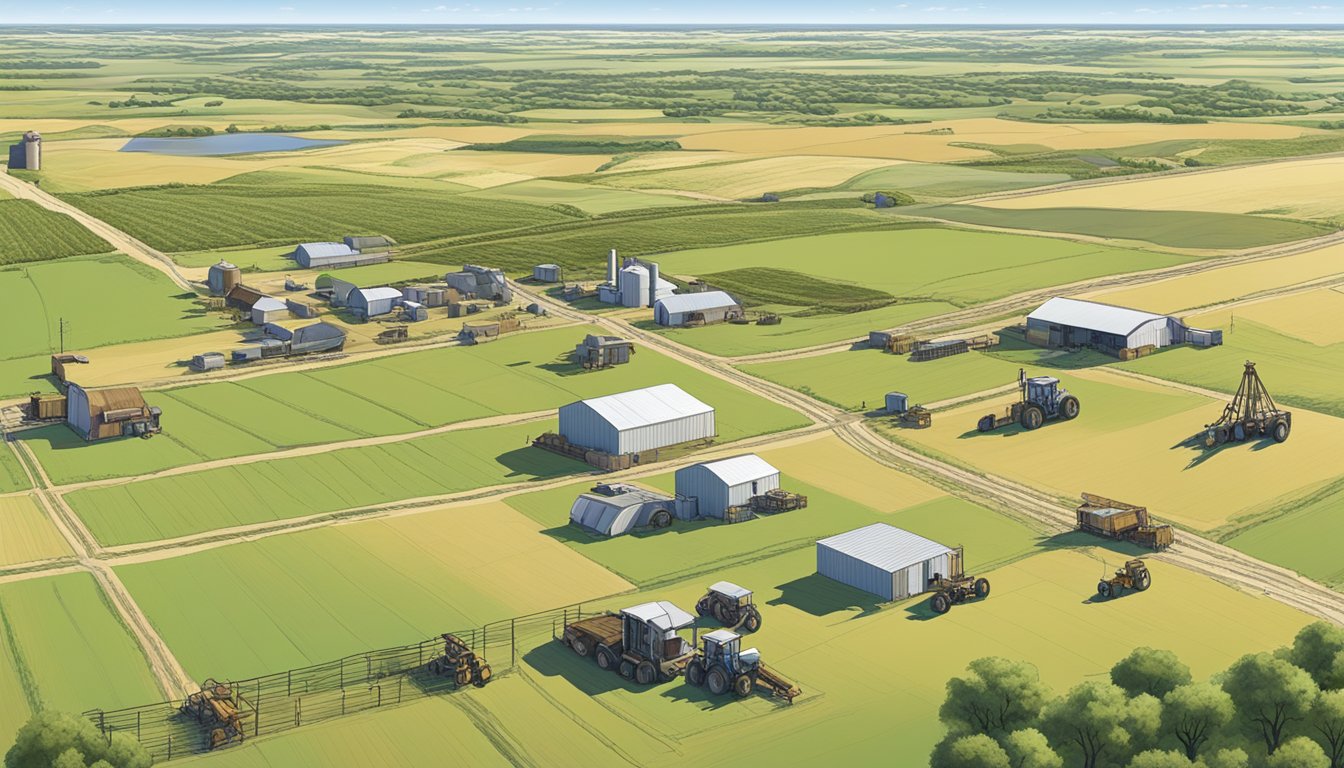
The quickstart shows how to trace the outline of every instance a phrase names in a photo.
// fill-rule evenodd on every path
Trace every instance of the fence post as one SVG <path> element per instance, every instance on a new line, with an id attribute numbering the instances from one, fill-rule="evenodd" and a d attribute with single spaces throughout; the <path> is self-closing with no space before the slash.
<path id="1" fill-rule="evenodd" d="M 341 708 L 341 714 L 344 715 L 346 714 L 346 690 L 342 687 Z"/>
<path id="2" fill-rule="evenodd" d="M 286 696 L 288 697 L 292 696 L 292 675 L 293 669 L 287 671 L 287 691 Z"/>
<path id="3" fill-rule="evenodd" d="M 510 666 L 511 668 L 516 665 L 517 660 L 516 639 L 516 618 L 510 620 L 511 630 L 510 634 L 511 654 L 511 661 Z"/>
<path id="4" fill-rule="evenodd" d="M 261 717 L 262 690 L 260 677 L 257 681 L 257 686 L 256 701 L 254 707 L 254 737 L 259 736 L 259 728 Z"/>
<path id="5" fill-rule="evenodd" d="M 295 711 L 294 715 L 295 719 L 295 726 L 297 727 L 301 726 L 301 697 L 298 697 L 295 702 Z"/>
<path id="6" fill-rule="evenodd" d="M 136 726 L 136 737 L 137 741 L 141 741 L 141 719 L 142 711 L 137 709 Z"/>
<path id="7" fill-rule="evenodd" d="M 404 674 L 398 678 L 397 698 L 397 702 L 399 705 L 402 701 L 402 689 L 405 678 Z"/>
<path id="8" fill-rule="evenodd" d="M 167 753 L 166 760 L 172 760 L 172 736 L 170 733 L 167 738 Z"/>
<path id="9" fill-rule="evenodd" d="M 376 707 L 381 708 L 381 684 L 377 684 L 379 685 L 374 686 L 377 692 Z"/>
<path id="10" fill-rule="evenodd" d="M 366 653 L 366 681 L 372 679 L 372 657 Z"/>

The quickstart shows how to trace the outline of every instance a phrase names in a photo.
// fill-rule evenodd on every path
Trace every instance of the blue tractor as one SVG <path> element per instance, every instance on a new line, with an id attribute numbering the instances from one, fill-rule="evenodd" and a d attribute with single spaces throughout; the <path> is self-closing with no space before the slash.
<path id="1" fill-rule="evenodd" d="M 1017 422 L 1026 430 L 1038 429 L 1046 420 L 1071 420 L 1080 414 L 1080 401 L 1061 386 L 1058 378 L 1045 376 L 1027 378 L 1023 369 L 1019 369 L 1018 383 L 1021 395 L 1020 401 L 1013 404 L 1000 413 L 991 413 L 981 418 L 977 424 L 978 432 L 988 432 Z"/>

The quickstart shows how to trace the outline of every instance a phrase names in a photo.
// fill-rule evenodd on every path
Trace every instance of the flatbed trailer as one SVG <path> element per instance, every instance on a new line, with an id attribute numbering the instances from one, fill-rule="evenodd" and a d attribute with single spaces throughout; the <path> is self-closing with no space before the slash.
<path id="1" fill-rule="evenodd" d="M 1153 523 L 1146 508 L 1083 492 L 1082 497 L 1083 503 L 1076 509 L 1078 529 L 1102 537 L 1131 542 L 1158 551 L 1165 549 L 1174 542 L 1174 532 L 1170 525 Z"/>

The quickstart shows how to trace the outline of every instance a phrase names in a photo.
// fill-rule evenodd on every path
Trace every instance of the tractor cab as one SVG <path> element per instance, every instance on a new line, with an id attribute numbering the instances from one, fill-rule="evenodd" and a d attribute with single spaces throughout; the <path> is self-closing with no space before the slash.
<path id="1" fill-rule="evenodd" d="M 750 673 L 758 668 L 760 661 L 760 653 L 754 647 L 744 651 L 740 649 L 741 636 L 731 630 L 715 630 L 702 637 L 702 653 L 706 664 L 710 666 L 721 664 L 731 675 Z"/>

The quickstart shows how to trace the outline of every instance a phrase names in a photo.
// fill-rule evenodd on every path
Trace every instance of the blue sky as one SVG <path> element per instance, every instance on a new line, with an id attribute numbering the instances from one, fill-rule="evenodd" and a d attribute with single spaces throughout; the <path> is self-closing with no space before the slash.
<path id="1" fill-rule="evenodd" d="M 904 0 L 896 3 L 871 0 L 591 0 L 313 0 L 217 0 L 211 3 L 176 0 L 51 0 L 41 3 L 4 2 L 6 23 L 145 23 L 560 24 L 620 23 L 974 24 L 1039 23 L 1088 24 L 1344 24 L 1344 0 L 1261 0 L 1218 2 L 1151 0 Z"/>

